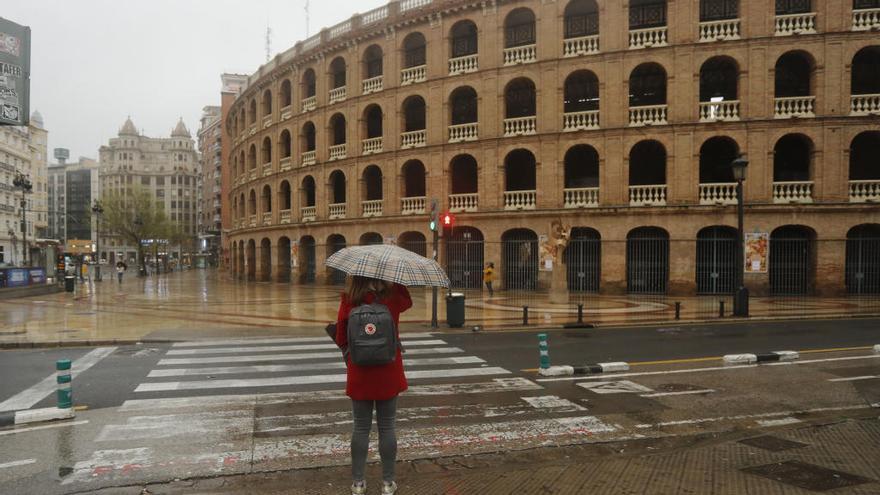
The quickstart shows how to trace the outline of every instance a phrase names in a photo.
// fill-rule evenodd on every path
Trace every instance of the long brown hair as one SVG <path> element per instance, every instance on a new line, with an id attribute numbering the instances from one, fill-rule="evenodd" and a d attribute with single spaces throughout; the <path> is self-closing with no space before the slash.
<path id="1" fill-rule="evenodd" d="M 362 304 L 365 297 L 368 293 L 374 293 L 377 300 L 385 298 L 389 293 L 392 284 L 382 280 L 358 276 L 350 276 L 347 283 L 345 294 L 352 305 L 357 306 Z"/>

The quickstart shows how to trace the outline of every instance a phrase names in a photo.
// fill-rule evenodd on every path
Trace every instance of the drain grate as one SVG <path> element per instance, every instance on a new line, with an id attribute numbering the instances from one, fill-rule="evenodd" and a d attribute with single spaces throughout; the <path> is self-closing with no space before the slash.
<path id="1" fill-rule="evenodd" d="M 740 469 L 744 472 L 760 476 L 804 489 L 815 491 L 823 491 L 869 483 L 875 481 L 866 478 L 797 461 L 788 461 Z"/>
<path id="2" fill-rule="evenodd" d="M 777 437 L 768 435 L 739 440 L 739 443 L 755 447 L 774 452 L 778 452 L 798 448 L 809 446 L 803 443 L 792 441 Z"/>

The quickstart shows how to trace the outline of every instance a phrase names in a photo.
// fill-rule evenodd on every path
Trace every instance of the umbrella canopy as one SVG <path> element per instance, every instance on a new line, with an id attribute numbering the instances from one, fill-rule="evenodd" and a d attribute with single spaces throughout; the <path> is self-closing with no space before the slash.
<path id="1" fill-rule="evenodd" d="M 443 269 L 436 261 L 429 259 L 407 250 L 393 245 L 369 245 L 344 248 L 330 256 L 326 261 L 326 265 L 353 276 L 359 276 L 373 278 L 398 283 L 405 286 L 426 286 L 449 287 L 449 280 Z"/>

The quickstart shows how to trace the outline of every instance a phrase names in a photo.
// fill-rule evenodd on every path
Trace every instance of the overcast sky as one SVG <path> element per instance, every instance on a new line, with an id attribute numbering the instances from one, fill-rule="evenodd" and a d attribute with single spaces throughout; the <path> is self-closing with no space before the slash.
<path id="1" fill-rule="evenodd" d="M 253 73 L 265 60 L 266 24 L 272 29 L 272 56 L 289 48 L 297 41 L 306 38 L 305 0 L 87 0 L 0 0 L 0 16 L 32 28 L 31 110 L 40 110 L 49 134 L 49 152 L 56 147 L 70 148 L 72 161 L 81 156 L 97 158 L 97 149 L 115 135 L 128 115 L 146 136 L 167 137 L 181 116 L 195 138 L 202 107 L 220 104 L 220 74 L 224 72 Z M 383 4 L 387 0 L 311 0 L 310 34 L 342 21 L 356 12 L 364 12 Z"/>

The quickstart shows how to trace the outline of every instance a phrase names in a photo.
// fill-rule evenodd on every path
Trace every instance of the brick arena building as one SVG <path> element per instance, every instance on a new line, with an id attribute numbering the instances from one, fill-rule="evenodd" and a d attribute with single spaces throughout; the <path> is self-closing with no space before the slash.
<path id="1" fill-rule="evenodd" d="M 547 286 L 539 245 L 554 219 L 572 227 L 563 265 L 570 290 L 609 293 L 699 294 L 732 292 L 737 265 L 736 186 L 729 164 L 742 153 L 750 162 L 744 186 L 746 233 L 767 234 L 766 252 L 759 244 L 744 282 L 758 295 L 880 293 L 880 9 L 880 0 L 634 0 L 511 1 L 401 0 L 349 19 L 293 46 L 250 76 L 227 116 L 232 187 L 224 197 L 232 217 L 228 238 L 232 272 L 245 279 L 308 283 L 338 283 L 342 277 L 324 268 L 323 260 L 342 246 L 392 240 L 419 252 L 431 253 L 427 214 L 433 197 L 457 219 L 441 244 L 441 258 L 456 286 L 479 287 L 482 263 L 494 261 L 502 288 L 532 290 Z"/>

